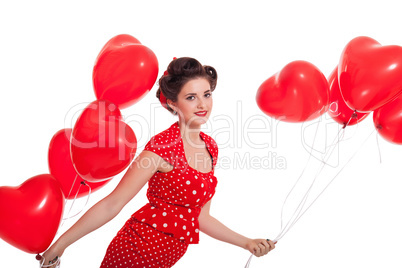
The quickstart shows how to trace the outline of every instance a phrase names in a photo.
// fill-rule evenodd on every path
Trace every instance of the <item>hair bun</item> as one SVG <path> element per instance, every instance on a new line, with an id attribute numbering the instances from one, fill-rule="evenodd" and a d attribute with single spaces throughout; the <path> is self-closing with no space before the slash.
<path id="1" fill-rule="evenodd" d="M 202 69 L 203 67 L 196 59 L 187 57 L 184 57 L 173 60 L 169 65 L 168 68 L 168 73 L 172 76 L 192 76 L 201 75 L 203 71 Z"/>
<path id="2" fill-rule="evenodd" d="M 216 68 L 214 68 L 210 66 L 204 66 L 205 71 L 211 78 L 216 79 L 217 79 L 217 73 L 215 69 Z"/>

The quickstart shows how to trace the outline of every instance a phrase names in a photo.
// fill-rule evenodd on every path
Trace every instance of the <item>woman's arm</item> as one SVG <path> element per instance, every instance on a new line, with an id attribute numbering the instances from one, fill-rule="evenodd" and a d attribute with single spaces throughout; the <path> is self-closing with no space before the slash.
<path id="1" fill-rule="evenodd" d="M 248 250 L 253 254 L 258 257 L 262 256 L 266 254 L 271 250 L 275 248 L 275 244 L 271 241 L 267 241 L 266 239 L 251 239 L 244 236 L 233 231 L 227 227 L 209 214 L 211 201 L 209 201 L 202 209 L 199 218 L 199 222 L 200 230 L 206 234 L 218 240 L 232 244 Z"/>
<path id="2" fill-rule="evenodd" d="M 143 151 L 135 160 L 131 165 L 113 192 L 92 207 L 69 229 L 44 253 L 42 260 L 46 264 L 57 256 L 60 257 L 66 248 L 73 243 L 89 233 L 97 229 L 105 224 L 115 217 L 121 210 L 141 189 L 158 169 L 162 162 L 160 156 L 148 151 Z M 145 157 L 147 165 L 141 166 Z"/>

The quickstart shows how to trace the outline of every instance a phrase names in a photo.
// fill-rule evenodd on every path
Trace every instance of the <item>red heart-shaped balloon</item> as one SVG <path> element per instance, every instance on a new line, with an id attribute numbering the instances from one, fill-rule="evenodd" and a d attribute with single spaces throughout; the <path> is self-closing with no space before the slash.
<path id="1" fill-rule="evenodd" d="M 156 57 L 152 50 L 141 44 L 134 37 L 127 35 L 120 35 L 111 39 L 103 48 L 98 56 L 93 69 L 93 84 L 95 93 L 98 100 L 102 99 L 110 101 L 118 105 L 120 109 L 128 107 L 137 102 L 151 90 L 156 80 L 158 73 L 158 62 Z"/>
<path id="2" fill-rule="evenodd" d="M 327 80 L 320 70 L 311 63 L 304 61 L 295 61 L 288 64 L 279 72 L 262 83 L 257 92 L 256 100 L 259 107 L 266 114 L 279 120 L 290 122 L 302 122 L 315 119 L 326 112 L 329 99 L 329 88 Z"/>
<path id="3" fill-rule="evenodd" d="M 102 181 L 97 183 L 85 182 L 86 186 L 82 185 L 83 180 L 77 173 L 72 163 L 70 151 L 70 144 L 72 129 L 61 129 L 53 136 L 49 145 L 48 156 L 48 164 L 50 173 L 58 180 L 65 197 L 68 199 L 79 198 L 88 195 L 89 191 L 93 192 L 105 185 L 109 180 Z"/>
<path id="4" fill-rule="evenodd" d="M 390 142 L 398 144 L 402 144 L 402 94 L 400 96 L 385 105 L 374 111 L 373 118 L 374 124 L 379 134 L 385 139 Z"/>
<path id="5" fill-rule="evenodd" d="M 64 197 L 59 184 L 55 178 L 49 174 L 43 174 L 32 177 L 24 182 L 24 183 L 17 187 L 4 186 L 0 187 L 0 238 L 23 251 L 30 253 L 40 253 L 46 250 L 51 243 L 58 230 L 62 217 L 64 206 Z"/>
<path id="6" fill-rule="evenodd" d="M 97 62 L 100 56 L 108 52 L 108 51 L 118 49 L 119 47 L 136 44 L 141 44 L 139 40 L 132 36 L 127 34 L 120 34 L 122 35 L 118 35 L 110 39 L 103 47 L 97 57 L 96 62 Z"/>
<path id="7" fill-rule="evenodd" d="M 352 110 L 356 110 L 362 112 L 369 112 L 377 109 L 398 96 L 402 91 L 402 47 L 398 46 L 383 46 L 372 38 L 361 36 L 350 41 L 343 50 L 338 68 L 338 75 L 340 88 L 344 99 L 346 103 Z"/>
<path id="8" fill-rule="evenodd" d="M 135 154 L 137 142 L 134 132 L 130 127 L 122 121 L 121 113 L 116 105 L 108 101 L 102 100 L 96 100 L 87 106 L 78 118 L 73 130 L 71 141 L 71 153 L 73 164 L 78 174 L 84 179 L 91 182 L 96 182 L 111 178 L 121 172 L 129 165 Z"/>
<path id="9" fill-rule="evenodd" d="M 328 80 L 330 89 L 330 99 L 329 103 L 328 114 L 337 122 L 345 127 L 348 126 L 354 125 L 361 121 L 369 115 L 369 113 L 362 113 L 356 112 L 349 108 L 343 99 L 342 95 L 340 91 L 338 80 L 338 68 L 335 68 L 331 74 Z"/>

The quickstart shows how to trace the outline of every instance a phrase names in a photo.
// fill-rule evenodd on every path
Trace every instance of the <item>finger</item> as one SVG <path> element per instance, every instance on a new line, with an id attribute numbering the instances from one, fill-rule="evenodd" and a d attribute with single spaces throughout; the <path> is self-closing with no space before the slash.
<path id="1" fill-rule="evenodd" d="M 51 266 L 52 268 L 57 266 L 58 260 L 59 257 L 57 255 L 53 260 L 49 261 L 51 262 L 49 263 L 53 265 Z"/>
<path id="2" fill-rule="evenodd" d="M 254 247 L 254 255 L 257 257 L 259 257 L 261 253 L 261 249 L 258 244 Z"/>
<path id="3" fill-rule="evenodd" d="M 46 260 L 44 256 L 42 256 L 42 259 L 40 261 L 40 266 L 41 268 L 44 267 L 45 263 Z"/>
<path id="4" fill-rule="evenodd" d="M 270 251 L 270 247 L 269 243 L 265 240 L 263 240 L 259 243 L 263 246 L 264 246 L 263 251 L 263 255 L 265 255 Z"/>
<path id="5" fill-rule="evenodd" d="M 268 240 L 268 243 L 270 247 L 270 251 L 274 249 L 275 247 L 276 241 L 274 244 L 274 242 L 270 240 L 269 242 Z"/>
<path id="6" fill-rule="evenodd" d="M 258 257 L 265 255 L 265 252 L 266 248 L 264 244 L 263 245 L 261 241 L 260 243 L 257 244 L 258 250 L 259 248 L 258 253 Z"/>

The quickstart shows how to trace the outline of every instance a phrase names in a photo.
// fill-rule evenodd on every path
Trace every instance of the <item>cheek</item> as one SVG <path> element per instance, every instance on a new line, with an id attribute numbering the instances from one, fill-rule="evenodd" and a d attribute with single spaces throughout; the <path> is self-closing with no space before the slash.
<path id="1" fill-rule="evenodd" d="M 178 107 L 184 115 L 190 114 L 191 112 L 191 115 L 196 108 L 197 108 L 195 102 L 188 102 L 184 103 L 184 102 L 179 104 L 181 105 L 179 106 Z"/>
<path id="2" fill-rule="evenodd" d="M 206 102 L 207 107 L 211 110 L 213 106 L 213 99 L 211 98 L 207 100 L 209 101 Z"/>
<path id="3" fill-rule="evenodd" d="M 194 102 L 188 102 L 184 105 L 183 109 L 188 112 L 192 112 L 197 109 L 197 103 L 193 101 Z"/>

